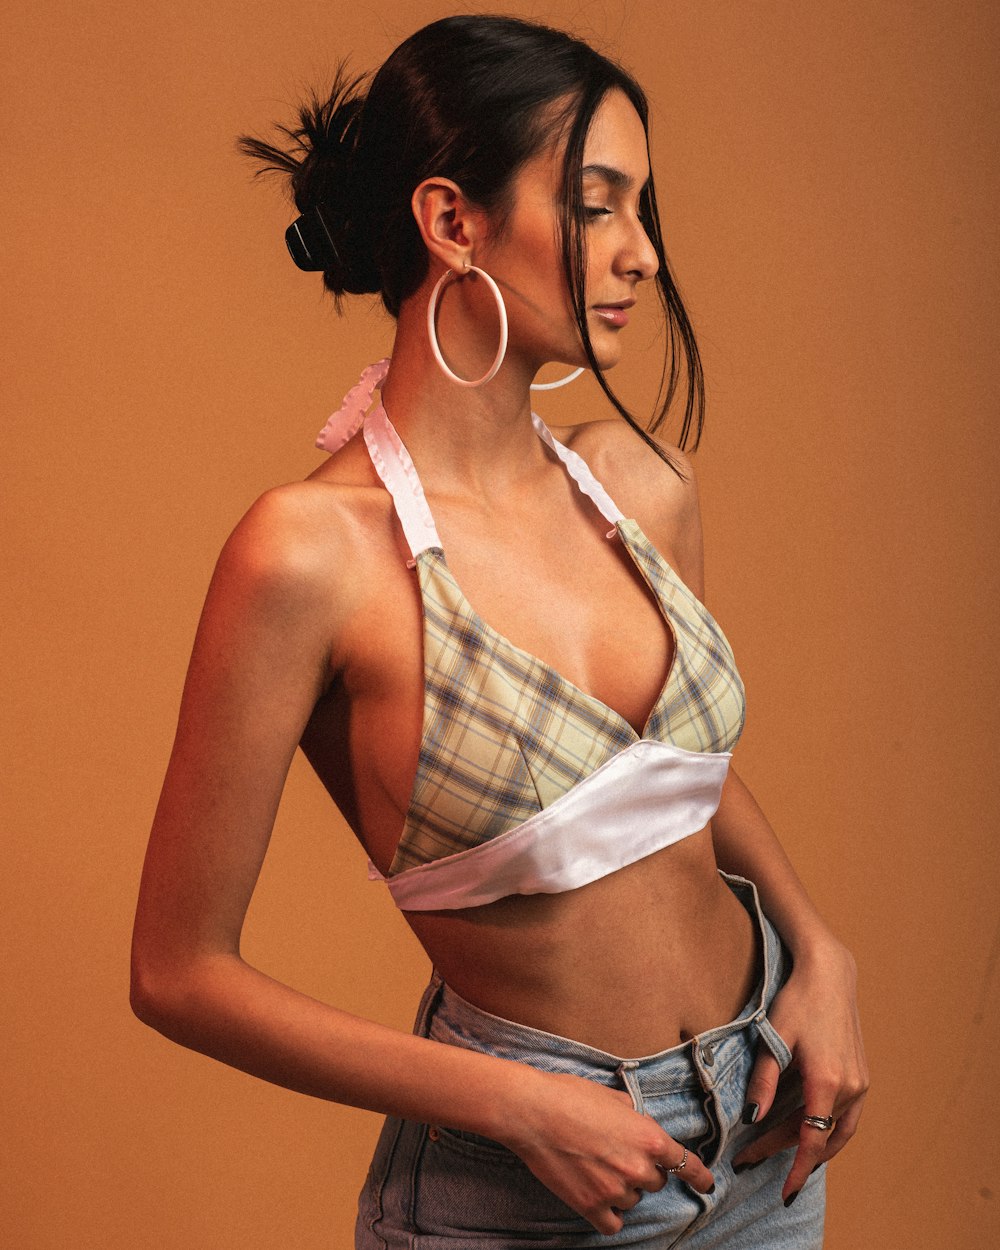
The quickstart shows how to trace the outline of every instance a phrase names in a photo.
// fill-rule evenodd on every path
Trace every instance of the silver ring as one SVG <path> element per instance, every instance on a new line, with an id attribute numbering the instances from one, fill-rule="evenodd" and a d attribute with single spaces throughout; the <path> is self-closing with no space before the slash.
<path id="1" fill-rule="evenodd" d="M 688 1148 L 684 1147 L 681 1161 L 675 1166 L 666 1168 L 666 1172 L 669 1174 L 676 1174 L 681 1172 L 687 1165 L 689 1154 Z"/>
<path id="2" fill-rule="evenodd" d="M 817 1116 L 805 1115 L 803 1118 L 803 1123 L 822 1131 L 829 1131 L 835 1126 L 835 1120 L 832 1115 L 826 1116 Z"/>

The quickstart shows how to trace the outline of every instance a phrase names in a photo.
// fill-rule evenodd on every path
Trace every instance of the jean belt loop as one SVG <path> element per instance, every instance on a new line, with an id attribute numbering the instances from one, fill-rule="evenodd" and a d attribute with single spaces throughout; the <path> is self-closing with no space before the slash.
<path id="1" fill-rule="evenodd" d="M 617 1070 L 617 1074 L 624 1084 L 625 1088 L 632 1100 L 634 1109 L 639 1114 L 645 1114 L 644 1099 L 636 1070 L 638 1064 L 634 1061 L 622 1061 Z"/>
<path id="2" fill-rule="evenodd" d="M 431 1020 L 436 1010 L 442 994 L 444 986 L 443 980 L 435 969 L 421 999 L 412 1031 L 416 1036 L 427 1036 Z"/>
<path id="3" fill-rule="evenodd" d="M 778 1063 L 782 1072 L 787 1069 L 792 1059 L 791 1051 L 770 1022 L 765 1012 L 761 1011 L 755 1022 L 756 1028 L 760 1038 Z"/>

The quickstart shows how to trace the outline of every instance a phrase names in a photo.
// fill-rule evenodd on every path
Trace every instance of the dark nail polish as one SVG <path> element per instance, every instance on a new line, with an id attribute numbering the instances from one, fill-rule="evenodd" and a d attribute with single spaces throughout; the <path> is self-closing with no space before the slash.
<path id="1" fill-rule="evenodd" d="M 710 1196 L 710 1195 L 714 1194 L 716 1187 L 714 1182 L 709 1189 L 705 1191 L 706 1196 Z"/>
<path id="2" fill-rule="evenodd" d="M 742 1116 L 742 1123 L 745 1125 L 750 1125 L 755 1123 L 758 1117 L 760 1108 L 758 1103 L 754 1102 L 748 1102 L 745 1107 Z"/>
<path id="3" fill-rule="evenodd" d="M 745 1171 L 750 1171 L 762 1165 L 767 1160 L 761 1159 L 759 1160 L 746 1162 L 733 1166 L 734 1174 L 738 1175 Z"/>
<path id="4" fill-rule="evenodd" d="M 797 1197 L 800 1191 L 796 1189 L 784 1202 L 785 1209 L 791 1206 Z"/>

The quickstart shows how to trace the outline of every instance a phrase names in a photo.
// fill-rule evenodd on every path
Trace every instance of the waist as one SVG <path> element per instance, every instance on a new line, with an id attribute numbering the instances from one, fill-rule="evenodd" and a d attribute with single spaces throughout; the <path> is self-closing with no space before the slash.
<path id="1" fill-rule="evenodd" d="M 758 977 L 762 958 L 759 911 L 753 887 L 718 874 L 707 834 L 572 894 L 550 899 L 514 899 L 465 915 L 407 917 L 425 946 L 442 984 L 474 1010 L 616 1054 L 650 1054 L 731 1018 L 747 999 Z"/>
<path id="2" fill-rule="evenodd" d="M 741 1007 L 726 1018 L 662 1049 L 640 1055 L 617 1053 L 573 1037 L 568 1037 L 496 1015 L 462 997 L 435 972 L 425 995 L 415 1030 L 437 1041 L 523 1062 L 554 1072 L 575 1072 L 582 1063 L 590 1069 L 594 1079 L 615 1086 L 622 1063 L 641 1069 L 648 1078 L 676 1079 L 678 1088 L 692 1080 L 688 1054 L 694 1046 L 721 1070 L 725 1066 L 730 1040 L 760 1020 L 789 972 L 789 960 L 779 936 L 762 911 L 754 884 L 722 873 L 722 877 L 751 920 L 755 932 L 754 982 Z"/>

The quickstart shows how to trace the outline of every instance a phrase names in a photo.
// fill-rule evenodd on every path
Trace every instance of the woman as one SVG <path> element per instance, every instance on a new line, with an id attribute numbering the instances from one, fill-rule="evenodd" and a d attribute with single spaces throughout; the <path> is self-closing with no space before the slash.
<path id="1" fill-rule="evenodd" d="M 305 482 L 268 492 L 238 525 L 219 560 L 196 641 L 176 741 L 150 841 L 135 929 L 133 996 L 138 1015 L 175 1040 L 292 1089 L 388 1114 L 358 1214 L 357 1246 L 623 1246 L 820 1245 L 826 1163 L 854 1133 L 866 1084 L 850 957 L 817 917 L 758 807 L 727 763 L 742 724 L 743 692 L 726 639 L 705 609 L 697 494 L 688 458 L 634 428 L 606 384 L 640 286 L 656 279 L 668 321 L 670 399 L 684 371 L 689 389 L 681 442 L 701 427 L 700 369 L 694 340 L 663 254 L 648 161 L 645 98 L 629 75 L 568 35 L 509 19 L 463 16 L 432 24 L 399 46 L 363 93 L 351 83 L 303 114 L 289 153 L 251 139 L 244 149 L 290 175 L 301 216 L 287 235 L 294 259 L 323 273 L 332 293 L 378 291 L 398 324 L 390 365 L 372 366 L 319 437 L 332 457 Z M 239 959 L 239 937 L 291 757 L 299 743 L 391 890 L 436 970 L 413 1037 L 355 1018 L 275 982 Z M 554 438 L 530 413 L 529 384 L 546 361 L 591 368 L 625 419 L 591 422 Z M 379 385 L 384 405 L 363 416 Z"/>

